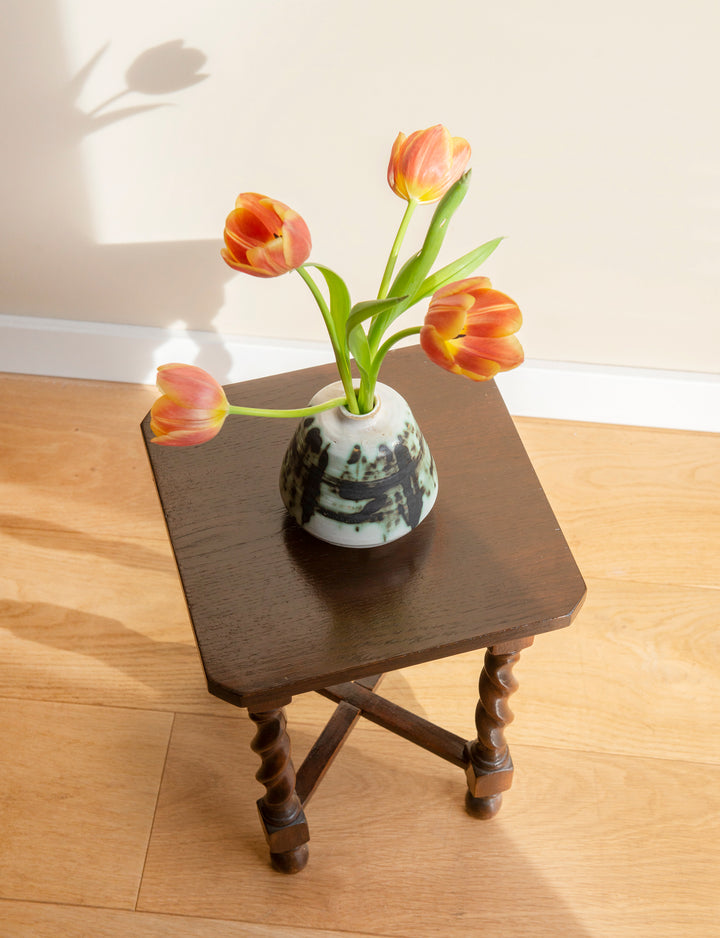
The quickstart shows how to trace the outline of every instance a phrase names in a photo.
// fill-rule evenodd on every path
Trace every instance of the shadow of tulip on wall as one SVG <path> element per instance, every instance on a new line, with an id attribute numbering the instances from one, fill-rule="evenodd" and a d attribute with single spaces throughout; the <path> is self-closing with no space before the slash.
<path id="1" fill-rule="evenodd" d="M 85 134 L 137 114 L 160 107 L 168 106 L 168 102 L 134 105 L 100 115 L 100 113 L 126 96 L 135 94 L 150 95 L 162 95 L 179 91 L 205 80 L 209 75 L 197 72 L 206 63 L 206 57 L 200 50 L 184 47 L 184 40 L 172 40 L 142 52 L 133 62 L 125 73 L 126 87 L 98 105 L 84 116 L 87 121 Z M 100 49 L 75 77 L 70 89 L 77 97 L 97 64 L 108 48 L 109 44 Z"/>
<path id="2" fill-rule="evenodd" d="M 0 119 L 4 126 L 5 170 L 0 181 L 4 251 L 0 253 L 0 314 L 137 325 L 167 326 L 185 319 L 196 329 L 213 331 L 213 321 L 224 302 L 224 286 L 233 276 L 219 258 L 221 238 L 143 243 L 97 244 L 93 232 L 91 194 L 85 175 L 80 147 L 84 138 L 113 126 L 121 136 L 125 122 L 152 119 L 152 112 L 181 105 L 178 97 L 210 76 L 201 72 L 206 55 L 176 39 L 143 51 L 126 69 L 118 90 L 83 113 L 76 107 L 80 93 L 87 100 L 107 46 L 100 49 L 74 77 L 69 77 L 62 50 L 59 11 L 35 0 L 11 5 L 0 48 L 9 79 L 0 85 Z M 175 185 L 166 168 L 170 157 L 162 151 L 147 153 L 147 173 L 150 180 L 161 171 L 169 186 Z M 148 186 L 139 179 L 137 201 Z M 150 372 L 154 362 L 136 363 Z"/>

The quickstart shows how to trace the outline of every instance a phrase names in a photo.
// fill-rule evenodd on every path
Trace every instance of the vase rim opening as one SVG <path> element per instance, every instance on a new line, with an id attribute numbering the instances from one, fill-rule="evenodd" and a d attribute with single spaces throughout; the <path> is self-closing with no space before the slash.
<path id="1" fill-rule="evenodd" d="M 381 400 L 377 392 L 374 397 L 374 401 L 372 409 L 369 412 L 360 414 L 355 414 L 349 411 L 345 405 L 340 405 L 339 409 L 343 416 L 352 420 L 362 420 L 374 416 L 379 411 L 381 404 Z"/>

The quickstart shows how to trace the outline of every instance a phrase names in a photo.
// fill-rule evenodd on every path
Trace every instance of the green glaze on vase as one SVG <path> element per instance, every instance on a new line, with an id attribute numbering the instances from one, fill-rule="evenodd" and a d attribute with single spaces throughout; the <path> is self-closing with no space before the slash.
<path id="1" fill-rule="evenodd" d="M 285 454 L 280 477 L 281 496 L 289 513 L 305 530 L 322 540 L 345 547 L 373 547 L 395 540 L 413 530 L 429 513 L 435 501 L 438 485 L 435 465 L 425 440 L 405 399 L 391 388 L 378 383 L 376 387 L 375 408 L 367 415 L 353 415 L 342 406 L 302 419 Z M 314 405 L 343 395 L 342 383 L 338 382 L 319 390 L 310 403 Z"/>

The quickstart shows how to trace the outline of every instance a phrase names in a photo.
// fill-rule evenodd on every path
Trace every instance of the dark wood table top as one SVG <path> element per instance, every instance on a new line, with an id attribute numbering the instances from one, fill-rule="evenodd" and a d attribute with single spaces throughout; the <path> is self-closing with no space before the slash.
<path id="1" fill-rule="evenodd" d="M 291 695 L 568 626 L 583 603 L 586 587 L 494 382 L 475 383 L 440 370 L 416 348 L 394 351 L 387 358 L 380 378 L 407 398 L 436 461 L 440 493 L 431 515 L 414 531 L 394 543 L 371 549 L 338 548 L 309 536 L 288 517 L 279 497 L 278 480 L 283 454 L 294 430 L 294 421 L 230 417 L 217 438 L 196 448 L 147 447 L 210 692 L 241 707 L 289 701 Z M 315 391 L 336 378 L 331 365 L 227 386 L 230 403 L 269 407 L 303 407 Z M 147 442 L 150 434 L 147 416 L 142 427 Z"/>

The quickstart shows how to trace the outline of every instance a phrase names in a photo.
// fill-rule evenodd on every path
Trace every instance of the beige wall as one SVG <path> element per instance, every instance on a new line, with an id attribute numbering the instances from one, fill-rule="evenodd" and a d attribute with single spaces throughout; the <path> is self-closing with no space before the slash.
<path id="1" fill-rule="evenodd" d="M 344 274 L 356 301 L 373 295 L 403 207 L 384 182 L 388 153 L 396 133 L 442 122 L 473 144 L 473 187 L 453 224 L 444 261 L 497 234 L 509 237 L 482 271 L 520 303 L 527 321 L 521 335 L 529 358 L 712 372 L 720 370 L 718 275 L 720 180 L 717 43 L 720 9 L 715 2 L 651 0 L 470 2 L 417 0 L 174 0 L 5 0 L 2 44 L 7 73 L 1 89 L 4 152 L 0 313 L 157 326 L 184 323 L 191 329 L 287 339 L 323 339 L 321 318 L 296 274 L 269 283 L 233 274 L 217 257 L 224 219 L 239 190 L 265 191 L 296 207 L 313 232 L 313 257 Z M 206 79 L 182 90 L 152 58 L 140 75 L 144 83 L 166 81 L 154 94 L 134 90 L 94 113 L 95 108 L 126 88 L 125 72 L 140 53 L 176 38 L 204 54 Z M 421 234 L 421 219 L 408 238 L 411 246 Z"/>

